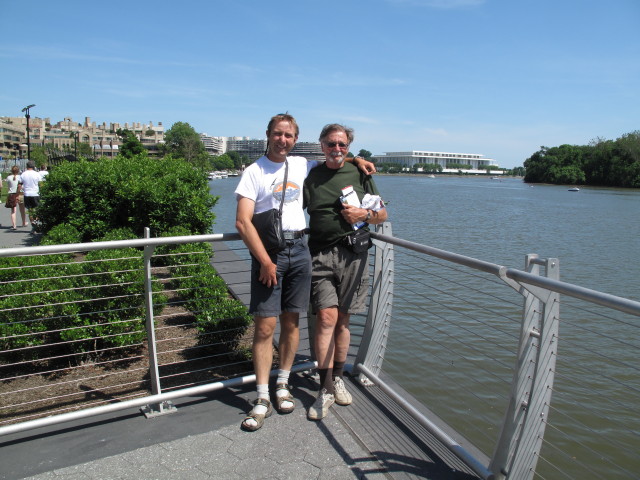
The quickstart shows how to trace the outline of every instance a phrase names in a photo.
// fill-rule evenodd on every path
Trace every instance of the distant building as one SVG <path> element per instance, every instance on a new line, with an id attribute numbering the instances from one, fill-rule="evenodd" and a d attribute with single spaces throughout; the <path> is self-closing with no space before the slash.
<path id="1" fill-rule="evenodd" d="M 442 166 L 444 172 L 457 172 L 461 170 L 466 173 L 474 173 L 485 172 L 490 166 L 494 167 L 498 167 L 497 162 L 490 158 L 486 158 L 480 154 L 440 152 L 418 151 L 405 151 L 403 152 L 387 152 L 383 155 L 373 155 L 372 157 L 376 162 L 397 164 L 403 168 L 411 169 L 416 164 L 433 164 Z M 449 168 L 447 166 L 453 164 L 470 165 L 471 169 Z"/>
<path id="2" fill-rule="evenodd" d="M 205 148 L 205 151 L 211 156 L 219 156 L 225 152 L 225 145 L 226 143 L 223 137 L 212 137 L 205 133 L 200 133 L 200 138 Z"/>
<path id="3" fill-rule="evenodd" d="M 241 156 L 246 156 L 249 160 L 252 163 L 263 155 L 266 149 L 267 143 L 267 139 L 252 139 L 248 137 L 222 137 L 225 142 L 225 147 L 224 152 L 234 151 L 238 152 Z"/>
<path id="4" fill-rule="evenodd" d="M 15 122 L 11 119 L 7 117 L 2 117 L 0 120 L 0 155 L 5 163 L 11 159 L 15 159 L 22 156 L 21 149 L 25 150 L 23 156 L 26 156 L 26 151 L 27 147 L 26 142 L 26 125 L 24 128 L 20 122 Z"/>
<path id="5" fill-rule="evenodd" d="M 319 142 L 297 142 L 290 154 L 292 155 L 305 157 L 308 161 L 317 160 L 324 160 L 325 156 L 322 151 L 321 146 Z"/>
<path id="6" fill-rule="evenodd" d="M 53 125 L 48 117 L 43 119 L 31 116 L 29 121 L 30 139 L 31 146 L 49 145 L 59 150 L 73 151 L 76 141 L 89 144 L 96 156 L 112 157 L 117 155 L 121 142 L 116 133 L 118 129 L 126 129 L 132 131 L 138 139 L 151 155 L 159 153 L 159 147 L 164 141 L 164 127 L 160 121 L 156 126 L 151 122 L 145 124 L 137 122 L 120 124 L 114 123 L 97 125 L 96 122 L 91 122 L 90 117 L 85 117 L 84 123 L 75 122 L 72 118 L 67 117 Z M 20 144 L 26 144 L 26 117 L 1 117 L 0 126 L 4 127 L 10 125 L 11 129 L 20 131 Z M 4 150 L 0 150 L 4 157 L 6 148 L 3 142 Z M 26 157 L 26 150 L 20 154 Z"/>

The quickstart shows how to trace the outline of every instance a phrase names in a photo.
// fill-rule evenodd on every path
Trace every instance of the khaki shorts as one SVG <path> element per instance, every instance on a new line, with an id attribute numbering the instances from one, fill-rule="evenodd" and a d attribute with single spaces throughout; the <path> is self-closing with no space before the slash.
<path id="1" fill-rule="evenodd" d="M 321 309 L 336 307 L 343 313 L 353 314 L 362 312 L 365 307 L 365 303 L 368 293 L 369 280 L 368 263 L 368 251 L 355 254 L 347 247 L 340 245 L 336 245 L 312 255 L 312 275 L 311 302 L 314 313 Z"/>

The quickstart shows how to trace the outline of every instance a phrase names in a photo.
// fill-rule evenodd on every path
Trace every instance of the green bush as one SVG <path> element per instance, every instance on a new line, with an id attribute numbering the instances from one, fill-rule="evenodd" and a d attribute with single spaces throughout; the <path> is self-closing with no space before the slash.
<path id="1" fill-rule="evenodd" d="M 48 233 L 41 238 L 40 245 L 52 245 L 67 244 L 80 243 L 82 239 L 81 235 L 77 228 L 66 224 L 60 224 L 51 228 Z"/>
<path id="2" fill-rule="evenodd" d="M 213 255 L 213 250 L 210 244 L 201 242 L 197 243 L 166 245 L 161 245 L 155 248 L 154 255 L 152 261 L 154 266 L 170 266 L 183 265 L 195 263 L 209 264 L 210 259 Z M 192 234 L 184 227 L 174 227 L 161 235 L 161 237 L 168 237 L 187 236 Z"/>
<path id="3" fill-rule="evenodd" d="M 9 350 L 10 362 L 20 358 L 42 358 L 43 348 L 55 348 L 55 354 L 69 362 L 84 360 L 83 356 L 63 357 L 80 352 L 139 345 L 145 338 L 145 314 L 143 249 L 120 248 L 90 251 L 82 261 L 77 261 L 76 254 L 23 257 L 0 259 L 0 313 L 10 312 L 11 321 L 0 320 L 0 349 Z M 48 245 L 141 238 L 145 227 L 150 227 L 153 236 L 181 236 L 210 233 L 215 216 L 211 211 L 218 198 L 210 195 L 206 175 L 182 160 L 169 157 L 159 160 L 140 157 L 104 159 L 99 162 L 68 162 L 54 168 L 41 188 L 41 203 L 36 213 L 41 220 L 43 235 L 41 244 Z M 230 297 L 226 285 L 209 263 L 214 251 L 208 242 L 157 247 L 153 258 L 154 266 L 167 266 L 173 278 L 173 284 L 187 307 L 195 316 L 201 345 L 207 345 L 217 352 L 234 350 L 251 320 L 244 305 Z M 160 283 L 152 279 L 154 314 L 159 314 L 168 300 Z M 119 355 L 112 351 L 102 355 Z M 34 351 L 31 346 L 43 346 Z"/>
<path id="4" fill-rule="evenodd" d="M 143 236 L 144 227 L 149 227 L 155 237 L 178 225 L 182 226 L 191 234 L 210 234 L 215 216 L 211 210 L 218 199 L 210 194 L 206 173 L 195 168 L 183 160 L 166 157 L 162 159 L 151 159 L 141 155 L 131 158 L 118 157 L 97 162 L 67 162 L 53 169 L 41 187 L 41 203 L 37 210 L 37 215 L 42 222 L 41 231 L 46 234 L 57 225 L 70 225 L 79 231 L 83 242 L 95 240 L 118 228 L 129 228 L 138 238 Z"/>
<path id="5" fill-rule="evenodd" d="M 59 342 L 60 331 L 70 324 L 78 321 L 80 312 L 79 300 L 81 296 L 77 289 L 79 274 L 81 270 L 80 265 L 72 261 L 69 255 L 45 255 L 35 256 L 0 258 L 0 310 L 7 318 L 0 323 L 0 350 L 20 349 L 25 347 L 42 345 Z M 35 358 L 38 354 L 34 351 L 13 351 L 13 359 Z"/>
<path id="6" fill-rule="evenodd" d="M 81 307 L 82 321 L 78 328 L 65 332 L 68 339 L 85 338 L 90 341 L 80 344 L 83 348 L 104 348 L 125 346 L 138 344 L 146 338 L 145 323 L 145 312 L 143 255 L 141 251 L 131 248 L 92 251 L 88 253 L 83 264 L 88 284 L 97 285 L 89 296 L 90 301 L 84 302 Z M 159 314 L 167 298 L 158 292 L 163 288 L 158 282 L 152 282 L 152 289 L 154 293 L 154 314 Z"/>
<path id="7" fill-rule="evenodd" d="M 177 267 L 174 272 L 176 286 L 185 302 L 185 307 L 195 315 L 196 327 L 201 335 L 199 337 L 199 344 L 215 352 L 236 350 L 240 339 L 252 321 L 245 306 L 236 299 L 230 298 L 226 284 L 217 274 L 211 265 L 199 263 Z"/>

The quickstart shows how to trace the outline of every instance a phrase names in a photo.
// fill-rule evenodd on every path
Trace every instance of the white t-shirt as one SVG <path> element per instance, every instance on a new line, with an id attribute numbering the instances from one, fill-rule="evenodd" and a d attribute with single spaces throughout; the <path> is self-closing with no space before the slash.
<path id="1" fill-rule="evenodd" d="M 9 174 L 9 175 L 6 179 L 8 186 L 8 193 L 17 193 L 17 189 L 19 184 L 22 183 L 21 176 L 19 174 L 15 176 L 15 180 L 14 181 L 14 176 L 13 174 Z"/>
<path id="2" fill-rule="evenodd" d="M 260 213 L 273 208 L 279 209 L 282 196 L 285 171 L 285 162 L 280 163 L 272 162 L 265 155 L 245 169 L 235 192 L 237 199 L 244 197 L 255 201 L 255 213 Z M 308 161 L 303 157 L 287 157 L 288 167 L 287 185 L 285 191 L 285 200 L 283 208 L 283 229 L 287 231 L 296 231 L 306 229 L 306 220 L 303 209 L 303 198 L 302 191 L 304 182 L 310 170 L 317 165 L 317 161 Z"/>
<path id="3" fill-rule="evenodd" d="M 22 178 L 24 194 L 26 196 L 39 196 L 39 183 L 41 180 L 39 173 L 33 170 L 27 169 L 21 176 Z"/>

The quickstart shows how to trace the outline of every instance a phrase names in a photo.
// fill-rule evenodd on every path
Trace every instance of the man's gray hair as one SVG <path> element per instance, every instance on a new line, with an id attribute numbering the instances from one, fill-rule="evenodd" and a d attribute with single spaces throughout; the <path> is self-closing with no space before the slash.
<path id="1" fill-rule="evenodd" d="M 334 132 L 344 132 L 347 137 L 348 144 L 352 144 L 354 139 L 354 129 L 350 128 L 343 125 L 334 123 L 335 124 L 329 124 L 324 127 L 321 132 L 318 140 L 322 143 L 327 136 Z"/>

